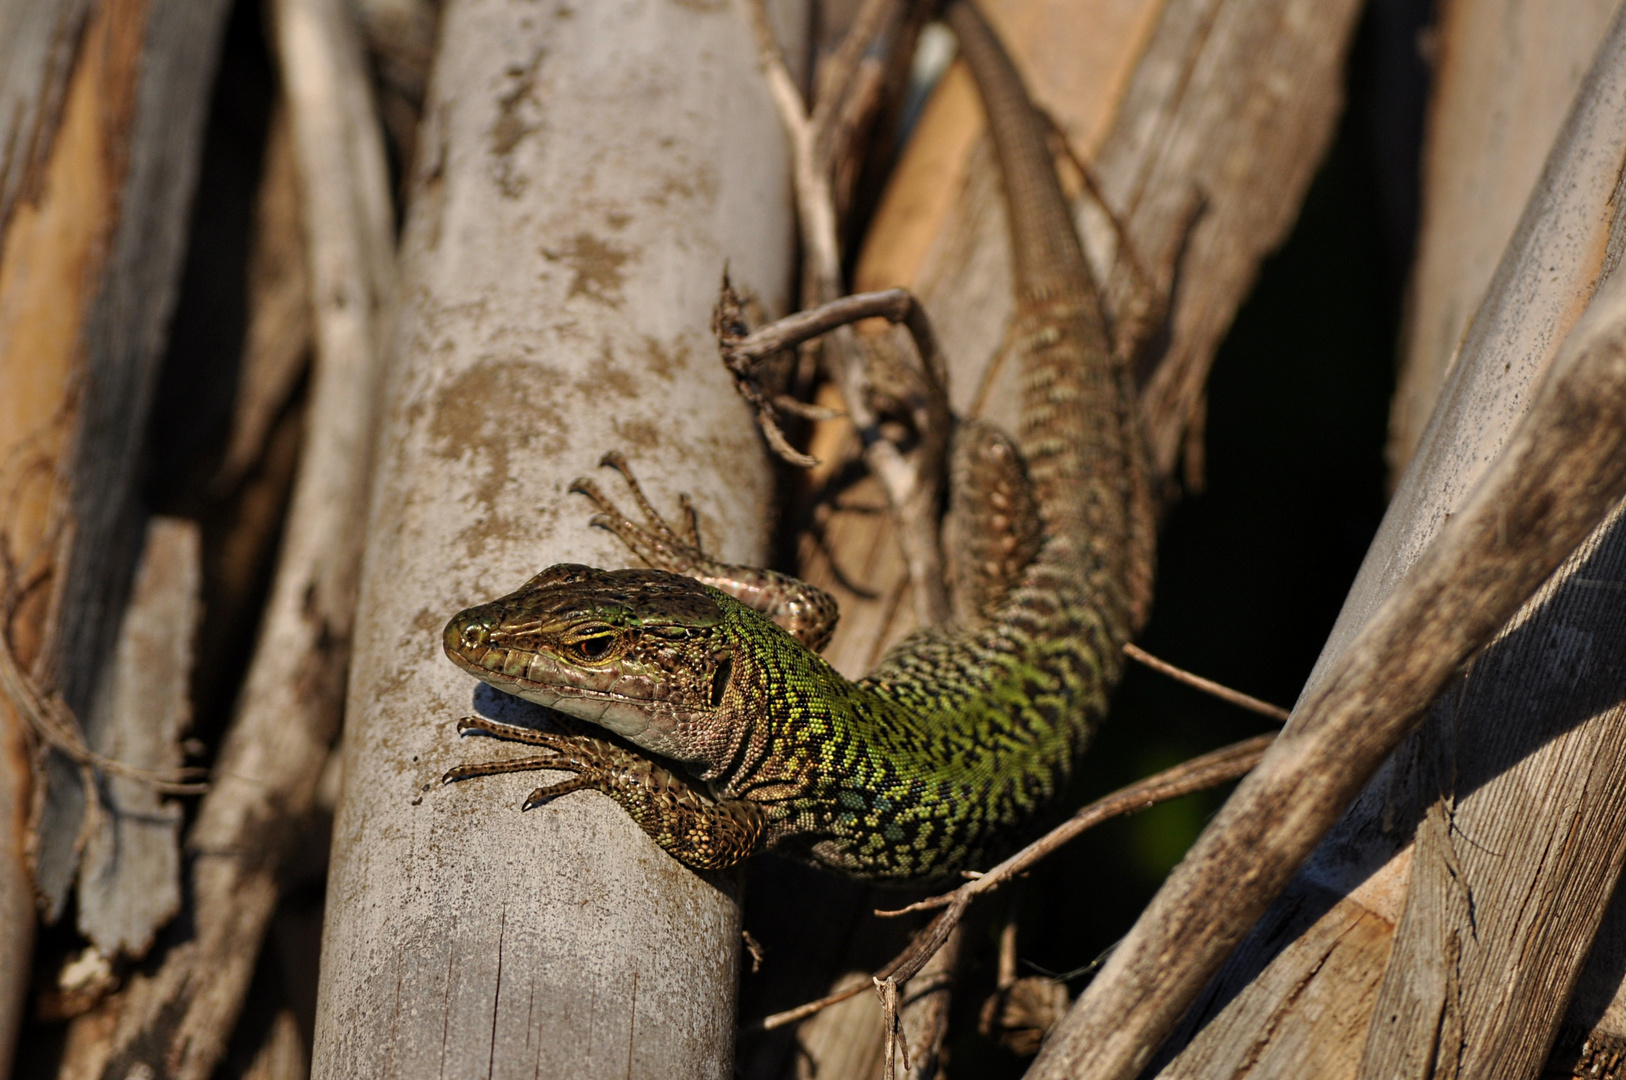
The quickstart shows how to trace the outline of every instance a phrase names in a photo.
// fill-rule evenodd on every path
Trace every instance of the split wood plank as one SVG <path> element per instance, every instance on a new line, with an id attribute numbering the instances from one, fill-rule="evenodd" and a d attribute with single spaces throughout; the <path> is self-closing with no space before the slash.
<path id="1" fill-rule="evenodd" d="M 82 1038 L 77 1069 L 114 1080 L 143 1069 L 180 1080 L 203 1080 L 214 1073 L 237 1021 L 279 893 L 279 877 L 309 813 L 341 716 L 362 543 L 357 521 L 367 500 L 386 331 L 394 298 L 394 227 L 382 133 L 373 111 L 367 72 L 349 13 L 332 0 L 281 0 L 271 8 L 307 233 L 308 273 L 291 275 L 291 286 L 310 281 L 316 357 L 303 447 L 273 584 L 250 667 L 216 765 L 214 781 L 189 835 L 191 934 L 171 943 L 155 970 L 138 972 L 111 1006 L 104 1039 Z M 283 290 L 261 299 L 283 309 L 308 302 Z M 276 353 L 283 369 L 304 350 L 292 340 Z M 245 347 L 252 361 L 265 342 L 251 338 Z"/>
<path id="2" fill-rule="evenodd" d="M 1552 334 L 1553 320 L 1578 311 L 1591 291 L 1612 221 L 1608 204 L 1619 159 L 1625 82 L 1616 72 L 1623 51 L 1605 47 L 1589 82 L 1597 82 L 1590 93 L 1584 91 L 1497 276 L 1497 285 L 1469 337 L 1479 343 L 1465 353 L 1430 433 L 1437 440 L 1413 462 L 1408 481 L 1431 461 L 1441 486 L 1427 489 L 1427 498 L 1448 500 L 1443 515 L 1406 515 L 1395 509 L 1417 503 L 1397 499 L 1384 523 L 1392 541 L 1417 551 L 1416 532 L 1436 533 L 1440 539 L 1417 560 L 1406 580 L 1358 632 L 1363 651 L 1343 647 L 1336 630 L 1295 716 L 1313 717 L 1358 707 L 1360 696 L 1376 692 L 1386 680 L 1391 694 L 1405 685 L 1398 673 L 1404 666 L 1414 676 L 1424 666 L 1431 666 L 1430 682 L 1413 684 L 1418 697 L 1386 701 L 1383 724 L 1393 732 L 1410 727 L 1395 725 L 1439 691 L 1452 651 L 1441 654 L 1429 635 L 1414 635 L 1407 657 L 1396 657 L 1395 676 L 1373 668 L 1373 682 L 1348 681 L 1349 672 L 1375 658 L 1370 648 L 1404 623 L 1408 607 L 1416 618 L 1438 618 L 1417 607 L 1419 583 L 1458 593 L 1478 620 L 1474 633 L 1488 639 L 1493 608 L 1478 606 L 1494 595 L 1510 617 L 1518 600 L 1569 552 L 1557 549 L 1552 536 L 1533 538 L 1540 562 L 1518 566 L 1504 560 L 1501 581 L 1471 558 L 1454 568 L 1447 558 L 1466 558 L 1470 549 L 1459 546 L 1472 527 L 1485 529 L 1488 514 L 1497 533 L 1487 551 L 1516 538 L 1521 524 L 1544 518 L 1546 497 L 1562 501 L 1578 493 L 1528 494 L 1532 504 L 1492 484 L 1491 476 L 1519 491 L 1515 453 L 1540 455 L 1543 441 L 1557 446 L 1570 436 L 1562 424 L 1545 426 L 1538 440 L 1531 411 L 1521 423 L 1487 424 L 1485 411 L 1518 417 L 1532 396 L 1553 403 L 1555 361 L 1540 389 L 1498 400 L 1493 392 L 1465 409 L 1461 386 L 1478 377 L 1483 387 L 1531 386 L 1522 374 L 1509 381 L 1506 373 L 1515 366 L 1538 372 L 1552 360 L 1556 343 L 1543 350 L 1529 348 L 1529 335 Z M 1238 808 L 1258 802 L 1277 783 L 1300 784 L 1287 760 L 1298 735 L 1314 726 L 1307 719 L 1291 722 L 1278 746 L 1285 748 L 1273 763 L 1270 756 L 1244 785 L 1162 891 L 1129 939 L 1069 1018 L 1069 1036 L 1047 1065 L 1053 1070 L 1061 1060 L 1101 1076 L 1122 1075 L 1138 1054 L 1143 1062 L 1160 1039 L 1170 1003 L 1196 991 L 1185 975 L 1229 951 L 1228 935 L 1238 932 L 1237 910 L 1245 919 L 1262 893 L 1275 891 L 1308 848 L 1340 803 L 1330 797 L 1317 809 L 1314 826 L 1305 822 L 1310 795 L 1301 790 L 1291 817 L 1272 826 Z M 1178 896 L 1207 872 L 1218 869 L 1227 826 L 1234 823 L 1250 832 L 1266 829 L 1270 845 L 1283 855 L 1294 851 L 1290 864 L 1271 863 L 1261 848 L 1252 853 L 1232 852 L 1233 865 L 1225 872 L 1231 880 L 1254 881 L 1245 891 L 1248 901 L 1222 905 L 1228 916 L 1180 943 L 1181 971 L 1165 969 L 1150 978 L 1159 991 L 1128 990 L 1122 980 L 1141 980 L 1149 974 L 1138 963 L 1153 950 L 1170 947 L 1164 935 L 1182 926 Z M 1591 363 L 1608 372 L 1614 320 L 1622 314 L 1618 286 L 1595 297 L 1589 314 L 1564 340 L 1564 363 Z M 1370 730 L 1364 748 L 1352 743 L 1334 770 L 1342 774 L 1341 792 L 1352 775 L 1360 782 L 1378 764 Z M 1376 543 L 1361 576 L 1368 582 L 1385 581 L 1385 594 L 1408 565 L 1383 565 Z M 1444 455 L 1454 439 L 1478 451 L 1487 443 L 1507 442 L 1508 452 L 1486 473 L 1487 453 Z M 1363 596 L 1360 578 L 1340 619 L 1359 624 L 1372 607 L 1361 608 L 1357 601 L 1382 599 L 1384 594 Z M 1087 1050 L 1079 1037 L 1106 1022 L 1115 1034 L 1104 1053 Z M 1134 1024 L 1102 1005 L 1115 992 L 1137 1001 Z M 1436 624 L 1434 632 L 1447 631 L 1464 658 L 1478 646 L 1463 636 L 1464 624 L 1449 628 Z M 1588 532 L 1613 500 L 1602 496 L 1607 488 L 1592 488 L 1586 498 L 1598 517 L 1584 523 Z M 1572 544 L 1582 539 L 1581 519 L 1570 517 L 1564 539 Z M 1453 573 L 1478 573 L 1477 588 L 1463 595 L 1464 581 L 1452 582 Z M 1576 226 L 1561 240 L 1549 239 L 1554 218 Z M 1523 324 L 1507 321 L 1507 307 L 1517 305 L 1531 317 Z M 1612 461 L 1578 463 L 1576 468 L 1611 470 Z M 1473 478 L 1487 478 L 1466 497 Z M 1531 257 L 1538 246 L 1548 258 Z M 1332 682 L 1335 670 L 1343 690 Z M 1300 821 L 1299 833 L 1288 827 Z M 1359 768 L 1353 755 L 1361 750 Z"/>

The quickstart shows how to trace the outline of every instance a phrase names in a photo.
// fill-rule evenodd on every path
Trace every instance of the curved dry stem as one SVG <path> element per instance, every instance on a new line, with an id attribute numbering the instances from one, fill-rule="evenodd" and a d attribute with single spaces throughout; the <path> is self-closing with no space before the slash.
<path id="1" fill-rule="evenodd" d="M 1289 716 L 1289 710 L 1256 698 L 1180 668 L 1149 653 L 1132 643 L 1126 643 L 1123 648 L 1125 655 L 1160 673 L 1225 701 L 1279 722 L 1285 722 Z"/>

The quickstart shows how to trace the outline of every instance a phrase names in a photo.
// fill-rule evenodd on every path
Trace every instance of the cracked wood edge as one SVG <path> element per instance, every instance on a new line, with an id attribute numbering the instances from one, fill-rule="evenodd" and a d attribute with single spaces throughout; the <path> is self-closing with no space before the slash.
<path id="1" fill-rule="evenodd" d="M 1424 146 L 1421 218 L 1386 451 L 1392 482 L 1397 481 L 1420 441 L 1438 394 L 1560 128 L 1620 0 L 1564 0 L 1534 4 L 1524 0 L 1450 0 L 1440 5 L 1432 38 L 1436 43 Z"/>
<path id="2" fill-rule="evenodd" d="M 1611 199 L 1622 158 L 1618 89 L 1612 107 L 1595 99 L 1577 107 L 1519 226 L 1523 242 L 1512 245 L 1498 276 L 1500 291 L 1492 295 L 1480 316 L 1500 333 L 1484 333 L 1453 378 L 1474 389 L 1434 419 L 1433 489 L 1412 496 L 1404 512 L 1392 508 L 1384 527 L 1391 533 L 1390 551 L 1401 545 L 1413 553 L 1454 511 L 1529 399 L 1529 383 L 1546 364 L 1591 289 L 1618 225 L 1611 221 Z M 1414 858 L 1420 857 L 1410 839 L 1421 809 L 1440 793 L 1437 786 L 1421 794 L 1418 764 L 1424 738 L 1413 739 L 1373 780 L 1205 994 L 1204 1000 L 1237 998 L 1217 1017 L 1202 1003 L 1189 1014 L 1171 1048 L 1185 1047 L 1165 1075 L 1187 1075 L 1180 1059 L 1212 1052 L 1208 1047 L 1260 1038 L 1259 1032 L 1237 1022 L 1235 1003 L 1269 998 L 1269 986 L 1254 977 L 1263 965 L 1287 963 L 1296 943 L 1280 959 L 1266 928 L 1285 911 L 1303 908 L 1325 893 L 1373 906 L 1393 923 L 1414 899 L 1407 890 Z M 1467 1024 L 1475 1055 L 1510 1026 L 1539 1051 L 1550 1038 L 1567 981 L 1576 975 L 1576 942 L 1584 943 L 1602 908 L 1598 898 L 1612 886 L 1611 853 L 1583 843 L 1582 850 L 1602 857 L 1600 863 L 1564 870 L 1589 901 L 1544 894 L 1527 905 L 1559 926 L 1560 942 L 1531 943 L 1542 927 L 1530 922 L 1510 927 L 1482 950 L 1466 949 L 1470 980 L 1500 987 L 1508 983 L 1493 971 L 1499 955 L 1537 952 L 1555 963 L 1529 966 L 1551 983 L 1541 992 L 1520 994 L 1516 1007 L 1486 1008 L 1483 1001 L 1454 1024 Z M 1474 807 L 1498 806 L 1492 828 L 1565 829 L 1562 816 L 1545 821 L 1530 794 L 1558 794 L 1586 781 L 1586 768 L 1552 775 L 1551 746 L 1534 755 L 1507 753 L 1492 767 L 1481 749 L 1508 741 L 1496 728 L 1516 713 L 1525 727 L 1552 735 L 1577 695 L 1548 693 L 1539 706 L 1487 707 L 1454 719 L 1473 735 L 1458 735 L 1475 746 L 1463 754 L 1481 774 L 1496 774 L 1494 780 L 1460 789 Z M 1389 972 L 1366 970 L 1334 987 L 1341 1010 L 1363 1010 L 1359 1029 L 1317 1028 L 1318 1043 L 1336 1064 L 1322 1075 L 1354 1076 L 1368 1041 L 1364 1019 L 1375 1006 L 1381 977 L 1393 984 L 1409 979 L 1412 968 L 1436 966 L 1441 941 L 1420 941 L 1414 925 Z M 1549 628 L 1552 633 L 1609 634 L 1607 620 L 1577 629 L 1575 604 L 1540 604 L 1540 597 L 1514 620 Z M 1494 675 L 1481 658 L 1467 684 L 1450 695 L 1472 694 L 1483 700 L 1519 692 L 1519 679 Z M 1344 612 L 1372 606 L 1372 589 L 1393 584 L 1371 571 L 1380 549 L 1377 544 Z M 1397 985 L 1387 985 L 1384 1018 L 1370 1036 L 1375 1045 L 1401 1033 L 1388 1020 L 1397 997 Z M 1509 848 L 1508 857 L 1530 873 L 1553 872 L 1539 854 Z M 1587 721 L 1588 730 L 1559 738 L 1606 739 L 1610 718 L 1600 714 Z M 1619 980 L 1619 967 L 1605 964 L 1600 976 L 1609 981 L 1591 996 L 1606 1001 Z M 1474 884 L 1494 894 L 1508 885 L 1481 870 Z M 1441 706 L 1428 729 L 1438 738 Z M 1288 1023 L 1307 1024 L 1310 1019 L 1290 1014 Z M 1588 1020 L 1571 1018 L 1584 1034 Z M 1324 660 L 1338 649 L 1336 634 Z M 1470 998 L 1485 989 L 1470 986 Z M 1595 1019 L 1602 1006 L 1585 1014 Z"/>
<path id="3" fill-rule="evenodd" d="M 493 777 L 442 787 L 446 768 L 508 749 L 455 735 L 454 721 L 472 710 L 520 720 L 536 714 L 472 681 L 441 656 L 440 631 L 453 611 L 511 589 L 555 561 L 626 565 L 631 559 L 608 535 L 587 528 L 591 508 L 564 488 L 612 449 L 624 450 L 658 507 L 673 512 L 680 491 L 693 495 L 706 542 L 726 560 L 762 558 L 771 475 L 749 412 L 733 391 L 708 326 L 724 264 L 771 309 L 784 310 L 794 242 L 784 142 L 758 72 L 746 22 L 733 5 L 487 5 L 464 0 L 445 7 L 400 258 L 401 302 L 394 330 L 354 639 L 313 1058 L 313 1076 L 525 1075 L 729 1077 L 740 944 L 735 884 L 727 875 L 697 876 L 664 853 L 606 798 L 586 791 L 524 814 L 518 805 L 545 775 Z"/>
<path id="4" fill-rule="evenodd" d="M 1404 580 L 1298 707 L 1281 736 L 1204 832 L 1046 1046 L 1030 1075 L 1040 1078 L 1079 1074 L 1108 1079 L 1137 1074 L 1202 988 L 1399 741 L 1414 728 L 1460 664 L 1477 652 L 1604 517 L 1626 486 L 1626 276 L 1618 274 L 1599 291 L 1549 367 L 1501 454 Z"/>
<path id="5" fill-rule="evenodd" d="M 319 778 L 339 724 L 363 540 L 356 521 L 367 500 L 385 332 L 394 298 L 393 218 L 381 131 L 373 113 L 366 69 L 346 9 L 331 0 L 279 0 L 272 9 L 275 40 L 301 184 L 316 355 L 304 441 L 270 596 L 237 708 L 217 759 L 213 783 L 188 837 L 192 933 L 171 944 L 154 970 L 136 973 L 123 993 L 96 1074 L 118 1080 L 143 1067 L 165 1076 L 198 1080 L 211 1076 L 227 1047 L 279 895 L 279 868 L 312 806 Z"/>

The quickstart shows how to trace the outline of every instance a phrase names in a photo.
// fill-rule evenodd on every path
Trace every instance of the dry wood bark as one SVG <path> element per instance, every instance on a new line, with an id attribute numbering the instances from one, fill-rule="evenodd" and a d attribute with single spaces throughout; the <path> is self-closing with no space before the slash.
<path id="1" fill-rule="evenodd" d="M 1428 571 L 1440 572 L 1454 533 L 1487 507 L 1493 476 L 1508 477 L 1509 459 L 1485 471 L 1499 448 L 1528 445 L 1529 426 L 1514 428 L 1567 335 L 1562 355 L 1574 361 L 1591 335 L 1619 315 L 1620 286 L 1598 295 L 1584 324 L 1575 321 L 1604 267 L 1612 265 L 1613 195 L 1622 160 L 1626 95 L 1617 25 L 1600 55 L 1479 313 L 1418 457 L 1413 461 L 1284 741 L 1303 731 L 1304 716 L 1325 707 L 1352 662 L 1416 596 L 1412 590 Z M 1192 1017 L 1201 1033 L 1169 1070 L 1171 1076 L 1288 1068 L 1305 1045 L 1349 1076 L 1360 1056 L 1349 1040 L 1366 1041 L 1364 1017 L 1383 992 L 1376 980 L 1388 957 L 1386 922 L 1400 916 L 1409 851 L 1382 865 L 1404 843 L 1405 813 L 1389 804 L 1406 782 L 1390 771 L 1373 782 L 1299 882 L 1255 931 L 1251 955 L 1239 957 L 1208 996 L 1219 1017 Z M 1456 739 L 1478 744 L 1458 752 L 1460 805 L 1443 811 L 1472 809 L 1480 832 L 1526 829 L 1540 838 L 1574 826 L 1565 817 L 1581 799 L 1601 813 L 1591 829 L 1605 829 L 1615 808 L 1606 796 L 1610 759 L 1577 770 L 1578 743 L 1609 745 L 1610 688 L 1584 685 L 1558 703 L 1550 685 L 1532 693 L 1528 662 L 1497 663 L 1533 639 L 1538 655 L 1550 648 L 1541 633 L 1611 633 L 1595 613 L 1556 602 L 1518 617 L 1517 628 L 1474 665 L 1487 686 L 1464 694 L 1501 694 L 1482 724 L 1500 724 L 1500 734 L 1456 732 Z M 1475 865 L 1473 886 L 1491 899 L 1530 888 L 1521 878 L 1570 878 L 1576 890 L 1533 888 L 1531 897 L 1498 914 L 1512 931 L 1469 950 L 1464 978 L 1482 980 L 1462 998 L 1475 1004 L 1466 1016 L 1440 1004 L 1413 1013 L 1424 1025 L 1445 1016 L 1467 1027 L 1480 1063 L 1535 1068 L 1610 886 L 1619 857 L 1607 840 L 1602 848 L 1540 839 L 1520 862 L 1511 842 L 1500 848 L 1516 872 L 1500 880 Z M 1121 979 L 1140 951 L 1126 946 L 1069 1021 L 1073 1036 L 1105 1014 L 1086 1015 L 1101 995 L 1126 992 Z M 1117 1076 L 1134 1039 L 1156 1042 L 1156 1025 L 1146 1024 L 1120 1040 L 1110 1069 L 1068 1040 L 1066 1061 Z M 1497 966 L 1522 963 L 1538 990 L 1486 1003 L 1508 984 Z M 1316 1029 L 1307 997 L 1338 1003 L 1344 1022 Z M 1230 876 L 1281 880 L 1281 871 L 1249 858 L 1230 865 Z M 1513 498 L 1493 508 L 1512 538 L 1528 510 Z M 1374 1028 L 1368 1048 L 1375 1054 L 1408 1044 L 1401 1032 Z M 1238 929 L 1229 918 L 1200 937 L 1206 950 Z M 1175 877 L 1184 877 L 1214 849 L 1209 834 Z M 1130 941 L 1145 947 L 1147 927 L 1170 909 L 1157 903 Z M 1421 663 L 1438 646 L 1418 635 L 1411 662 Z M 1411 934 L 1434 930 L 1437 956 L 1441 924 L 1420 915 Z M 1246 782 L 1211 834 L 1236 815 L 1235 803 L 1254 793 Z M 1373 927 L 1347 943 L 1335 923 Z M 1414 970 L 1397 961 L 1387 968 L 1398 981 Z M 1407 938 L 1407 954 L 1416 957 L 1431 945 Z M 1430 859 L 1450 858 L 1450 846 L 1435 844 Z M 1488 596 L 1493 578 L 1480 567 L 1480 583 Z M 1389 1075 L 1379 1057 L 1372 1057 L 1373 1075 Z M 1164 904 L 1181 883 L 1173 878 L 1160 898 Z M 1392 719 L 1408 706 L 1391 698 Z M 1565 860 L 1595 860 L 1592 869 Z"/>
<path id="2" fill-rule="evenodd" d="M 0 460 L 4 460 L 5 548 L 11 560 L 3 633 L 29 681 L 62 699 L 82 721 L 85 739 L 94 750 L 112 733 L 107 694 L 99 696 L 143 531 L 135 496 L 141 440 L 178 272 L 224 4 L 128 0 L 61 4 L 13 0 L 0 6 L 0 326 Z M 44 805 L 39 831 L 27 837 L 47 915 L 59 914 L 78 870 L 85 802 L 80 769 L 54 751 L 46 764 L 51 789 L 33 791 L 34 806 Z M 12 1034 L 27 972 L 32 915 L 8 906 L 0 968 L 0 1072 L 9 1066 Z M 25 824 L 11 815 L 23 805 L 27 783 L 15 769 L 25 733 L 16 701 L 0 702 L 0 726 L 5 728 L 6 851 L 23 838 Z M 8 858 L 0 897 L 15 906 L 31 889 Z"/>
<path id="3" fill-rule="evenodd" d="M 381 132 L 374 114 L 362 55 L 346 9 L 326 0 L 282 0 L 272 10 L 295 155 L 301 175 L 313 303 L 316 360 L 305 441 L 276 573 L 254 656 L 207 795 L 190 835 L 190 935 L 171 944 L 156 970 L 137 974 L 115 1004 L 117 1020 L 103 1045 L 83 1040 L 102 1060 L 69 1062 L 69 1072 L 120 1078 L 142 1067 L 164 1076 L 204 1078 L 214 1071 L 235 1025 L 278 894 L 278 875 L 310 810 L 321 771 L 338 728 L 361 551 L 361 535 L 354 523 L 366 501 L 385 332 L 394 292 L 392 207 Z M 292 342 L 278 351 L 282 379 L 303 348 Z M 265 299 L 272 308 L 305 303 L 278 293 Z M 249 359 L 263 342 L 250 338 Z"/>
<path id="4" fill-rule="evenodd" d="M 1398 921 L 1408 900 L 1413 822 L 1439 789 L 1419 790 L 1419 751 L 1379 773 L 1193 1010 L 1171 1048 L 1183 1048 L 1164 1075 L 1271 1075 L 1308 1053 L 1322 1062 L 1323 1076 L 1355 1074 Z M 1454 512 L 1467 489 L 1504 440 L 1532 381 L 1548 361 L 1604 264 L 1615 178 L 1623 158 L 1617 88 L 1605 96 L 1616 104 L 1577 109 L 1531 201 L 1478 324 L 1462 370 L 1452 373 L 1454 403 L 1437 417 L 1427 484 L 1410 477 L 1388 519 L 1345 610 L 1370 611 L 1440 523 Z M 1463 773 L 1486 770 L 1479 744 L 1498 744 L 1497 727 L 1517 715 L 1524 734 L 1563 723 L 1590 688 L 1544 693 L 1541 706 L 1518 705 L 1518 678 L 1495 680 L 1482 664 L 1460 690 L 1463 695 L 1507 694 L 1479 716 L 1454 715 Z M 1471 796 L 1476 805 L 1498 802 L 1498 824 L 1532 821 L 1530 809 L 1505 805 L 1518 791 L 1548 792 L 1577 777 L 1571 769 L 1554 778 L 1539 753 L 1517 765 L 1503 759 L 1504 775 Z M 1575 613 L 1561 604 L 1549 604 L 1519 621 L 1590 639 L 1607 625 L 1575 630 Z M 1545 905 L 1572 901 L 1568 889 L 1549 892 L 1527 907 L 1565 925 L 1567 933 L 1584 940 L 1587 914 L 1577 923 L 1558 918 Z M 1489 947 L 1529 953 L 1531 945 L 1505 933 Z M 1316 1001 L 1336 1001 L 1342 1024 L 1328 1025 Z M 1540 868 L 1493 844 L 1526 878 Z M 1488 60 L 1460 53 L 1467 45 L 1444 43 L 1470 69 Z M 1600 716 L 1589 732 L 1571 731 L 1569 738 L 1597 738 L 1609 719 Z M 1492 163 L 1457 162 L 1457 171 L 1495 171 Z M 1496 886 L 1480 874 L 1472 887 L 1493 894 Z M 1366 930 L 1346 937 L 1344 930 L 1357 915 Z M 1423 946 L 1425 967 L 1436 962 L 1441 950 Z M 1439 222 L 1435 242 L 1449 248 L 1451 236 Z M 1542 1008 L 1539 996 L 1524 995 L 1522 1006 Z M 1546 56 L 1526 52 L 1525 63 L 1544 63 Z M 1584 868 L 1577 872 L 1578 893 L 1583 879 L 1597 880 Z M 1335 633 L 1329 658 L 1348 635 Z M 1547 667 L 1542 659 L 1527 664 L 1532 673 Z M 1477 225 L 1456 217 L 1459 229 Z M 1394 973 L 1411 970 L 1397 960 Z M 1464 262 L 1461 273 L 1479 272 Z"/>
<path id="5" fill-rule="evenodd" d="M 1433 77 L 1423 160 L 1422 212 L 1386 452 L 1394 482 L 1416 449 L 1462 340 L 1515 226 L 1619 0 L 1449 0 L 1439 4 L 1434 32 Z"/>
<path id="6" fill-rule="evenodd" d="M 517 806 L 541 776 L 505 776 L 441 787 L 448 766 L 510 749 L 456 737 L 453 722 L 472 709 L 518 720 L 534 714 L 477 686 L 441 657 L 439 631 L 455 610 L 506 591 L 554 561 L 625 565 L 629 557 L 609 537 L 587 530 L 588 508 L 564 489 L 610 449 L 625 450 L 658 504 L 671 511 L 680 490 L 693 494 L 706 540 L 726 559 L 761 559 L 769 473 L 748 411 L 736 400 L 708 329 L 723 262 L 772 309 L 783 307 L 793 239 L 783 141 L 763 89 L 746 21 L 732 5 L 497 5 L 469 0 L 446 8 L 402 253 L 402 289 L 350 677 L 344 787 L 335 828 L 313 1071 L 317 1077 L 455 1075 L 729 1076 L 740 926 L 730 879 L 696 875 L 662 852 L 610 801 L 582 793 L 523 815 Z"/>
<path id="7" fill-rule="evenodd" d="M 1626 487 L 1626 406 L 1626 278 L 1617 278 L 1598 294 L 1535 392 L 1535 400 L 1497 461 L 1398 588 L 1304 701 L 1274 746 L 1187 855 L 1041 1054 L 1033 1075 L 1129 1076 L 1139 1071 L 1199 990 L 1371 775 L 1439 694 L 1456 667 L 1472 656 L 1603 517 Z"/>
<path id="8" fill-rule="evenodd" d="M 181 738 L 191 723 L 190 683 L 195 636 L 201 611 L 201 553 L 197 525 L 181 519 L 157 517 L 150 519 L 109 676 L 108 724 L 103 753 L 146 770 L 173 771 L 182 764 Z M 109 821 L 88 839 L 77 888 L 78 928 L 104 956 L 144 956 L 159 929 L 181 908 L 180 803 L 130 777 L 112 776 L 104 779 Z"/>
<path id="9" fill-rule="evenodd" d="M 68 346 L 80 351 L 78 383 L 73 398 L 71 464 L 65 509 L 71 543 L 61 557 L 54 609 L 52 683 L 79 720 L 90 748 L 98 750 L 108 719 L 97 689 L 118 623 L 107 615 L 123 606 L 142 532 L 135 491 L 142 438 L 185 243 L 187 220 L 225 4 L 110 0 L 98 7 L 87 25 L 56 141 L 64 154 L 77 148 L 77 162 L 62 161 L 95 200 L 74 223 L 89 262 L 80 266 L 72 289 L 51 301 L 52 308 L 75 308 Z M 85 821 L 86 801 L 79 770 L 58 752 L 46 757 L 44 803 L 38 828 L 36 878 L 49 918 L 59 913 L 81 861 L 76 842 Z M 75 91 L 85 93 L 83 143 L 73 127 Z"/>

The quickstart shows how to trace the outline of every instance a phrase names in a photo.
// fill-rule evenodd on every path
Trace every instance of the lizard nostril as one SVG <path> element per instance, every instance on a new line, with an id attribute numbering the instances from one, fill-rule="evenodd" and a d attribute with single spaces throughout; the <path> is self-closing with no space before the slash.
<path id="1" fill-rule="evenodd" d="M 464 647 L 470 649 L 482 647 L 486 642 L 488 635 L 487 627 L 480 624 L 468 624 L 461 631 L 461 641 Z"/>

